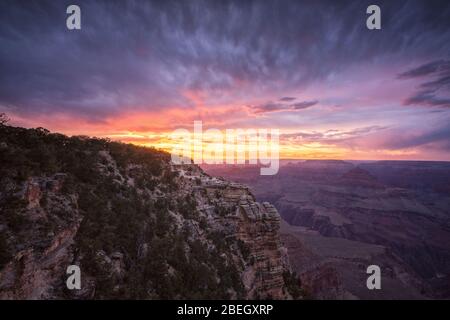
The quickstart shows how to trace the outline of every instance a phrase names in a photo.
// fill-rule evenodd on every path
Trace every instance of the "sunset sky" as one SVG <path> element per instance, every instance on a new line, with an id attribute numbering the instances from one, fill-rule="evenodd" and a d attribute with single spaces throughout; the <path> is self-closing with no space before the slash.
<path id="1" fill-rule="evenodd" d="M 450 1 L 265 1 L 70 1 L 1 1 L 0 9 L 0 112 L 6 112 L 15 126 L 40 127 L 71 135 L 82 134 L 171 149 L 169 134 L 178 127 L 193 130 L 193 120 L 202 120 L 204 128 L 275 128 L 280 130 L 281 158 L 292 158 L 450 160 Z M 366 7 L 378 3 L 382 12 L 382 30 L 366 29 Z M 77 3 L 81 8 L 81 30 L 67 30 L 66 25 L 66 6 Z"/>

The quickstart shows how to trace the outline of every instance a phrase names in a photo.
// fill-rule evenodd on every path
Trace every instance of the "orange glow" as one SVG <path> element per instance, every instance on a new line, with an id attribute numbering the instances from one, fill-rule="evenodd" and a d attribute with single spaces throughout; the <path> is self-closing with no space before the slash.
<path id="1" fill-rule="evenodd" d="M 26 127 L 44 127 L 53 132 L 58 132 L 69 135 L 85 135 L 102 138 L 109 138 L 113 140 L 149 147 L 154 147 L 169 152 L 176 146 L 176 142 L 171 139 L 170 135 L 175 129 L 184 128 L 192 132 L 194 120 L 203 119 L 204 129 L 215 128 L 225 132 L 226 128 L 242 128 L 246 130 L 245 126 L 236 125 L 233 121 L 237 118 L 244 118 L 248 120 L 249 115 L 245 109 L 240 106 L 229 105 L 211 109 L 205 106 L 199 106 L 191 108 L 171 108 L 150 112 L 142 112 L 130 113 L 107 118 L 100 121 L 87 120 L 79 117 L 75 118 L 65 114 L 42 115 L 31 118 L 23 118 L 18 115 L 11 114 L 11 124 Z M 335 144 L 331 141 L 316 141 L 290 140 L 280 138 L 280 159 L 342 159 L 365 160 L 444 160 L 439 152 L 432 153 L 416 148 L 397 150 L 378 149 L 370 144 L 374 140 L 366 139 L 356 147 L 351 147 Z M 314 128 L 314 132 L 326 132 L 330 127 Z M 200 103 L 201 98 L 192 93 L 190 98 Z M 351 131 L 352 127 L 342 126 L 341 132 Z M 280 134 L 289 133 L 294 131 L 280 128 Z M 225 144 L 224 148 L 230 147 Z M 207 144 L 203 146 L 208 149 Z"/>

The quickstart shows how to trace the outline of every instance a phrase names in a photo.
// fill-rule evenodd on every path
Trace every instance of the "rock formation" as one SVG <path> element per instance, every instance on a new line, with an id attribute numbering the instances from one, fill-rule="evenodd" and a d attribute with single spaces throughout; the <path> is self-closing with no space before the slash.
<path id="1" fill-rule="evenodd" d="M 0 140 L 6 146 L 2 156 L 0 192 L 0 251 L 0 299 L 95 299 L 114 298 L 148 299 L 243 298 L 247 299 L 262 298 L 286 299 L 292 297 L 283 277 L 290 272 L 289 262 L 279 237 L 280 218 L 276 209 L 268 203 L 258 203 L 247 187 L 209 176 L 195 165 L 171 166 L 167 153 L 96 139 L 56 135 L 40 129 L 28 130 L 2 126 Z M 69 265 L 80 266 L 82 289 L 69 291 L 66 286 L 66 270 Z M 37 159 L 38 165 L 31 163 L 18 153 Z"/>

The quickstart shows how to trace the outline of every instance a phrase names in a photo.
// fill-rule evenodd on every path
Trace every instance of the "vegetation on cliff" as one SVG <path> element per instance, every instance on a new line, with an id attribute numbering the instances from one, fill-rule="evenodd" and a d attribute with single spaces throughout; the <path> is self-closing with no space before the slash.
<path id="1" fill-rule="evenodd" d="M 26 255 L 39 268 L 45 264 L 51 264 L 55 273 L 43 277 L 42 281 L 48 281 L 50 289 L 45 292 L 46 298 L 107 298 L 168 299 L 172 298 L 207 299 L 250 298 L 242 280 L 242 273 L 250 267 L 253 259 L 249 250 L 233 233 L 227 232 L 211 213 L 198 207 L 218 200 L 209 198 L 201 188 L 202 178 L 211 179 L 199 170 L 193 179 L 187 179 L 184 172 L 170 166 L 170 155 L 161 151 L 102 139 L 79 136 L 68 137 L 42 128 L 26 129 L 4 125 L 6 121 L 0 124 L 0 246 L 0 293 L 17 298 L 19 282 L 9 283 L 2 282 L 2 275 L 19 270 L 20 256 Z M 65 288 L 66 264 L 79 264 L 83 273 L 83 291 L 74 293 Z M 220 211 L 220 218 L 236 211 L 236 205 L 227 207 L 217 205 L 213 212 Z M 59 261 L 48 253 L 61 249 Z M 271 297 L 262 289 L 258 289 L 258 296 Z M 67 248 L 56 241 L 70 243 Z"/>

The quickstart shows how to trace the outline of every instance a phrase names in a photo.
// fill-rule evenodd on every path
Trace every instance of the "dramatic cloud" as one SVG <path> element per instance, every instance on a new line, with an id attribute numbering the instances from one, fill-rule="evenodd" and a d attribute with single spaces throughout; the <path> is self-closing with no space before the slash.
<path id="1" fill-rule="evenodd" d="M 423 105 L 427 106 L 450 107 L 450 60 L 440 60 L 438 61 L 431 62 L 403 73 L 397 77 L 401 79 L 407 79 L 426 76 L 428 81 L 422 83 L 418 92 L 406 99 L 404 103 L 407 105 Z M 430 80 L 431 77 L 434 80 Z"/>
<path id="2" fill-rule="evenodd" d="M 283 97 L 278 100 L 285 102 L 290 102 L 296 100 L 296 98 L 294 97 Z"/>
<path id="3" fill-rule="evenodd" d="M 448 69 L 449 62 L 442 60 L 438 60 L 440 61 L 436 61 L 428 63 L 413 69 L 400 74 L 398 78 L 402 79 L 406 79 L 410 78 L 419 77 L 427 75 L 432 74 L 439 71 L 445 69 L 443 70 Z"/>
<path id="4" fill-rule="evenodd" d="M 393 132 L 405 133 L 404 143 L 396 144 L 401 149 L 427 138 L 442 144 L 441 135 L 433 135 L 434 130 L 450 127 L 450 70 L 450 2 L 436 1 L 377 1 L 382 10 L 382 30 L 367 30 L 366 25 L 366 9 L 373 1 L 339 1 L 323 0 L 211 1 L 203 0 L 181 1 L 75 1 L 81 8 L 81 30 L 69 31 L 66 27 L 66 7 L 74 2 L 41 0 L 37 1 L 0 1 L 0 112 L 7 112 L 14 124 L 28 126 L 43 126 L 69 134 L 114 135 L 128 141 L 143 143 L 158 142 L 152 134 L 164 134 L 174 128 L 191 126 L 193 120 L 203 120 L 205 127 L 226 128 L 251 127 L 278 128 L 283 132 L 303 132 L 308 139 L 350 148 L 389 147 L 390 139 L 397 139 Z M 450 159 L 449 154 L 436 154 L 437 158 Z M 363 128 L 362 133 L 350 128 Z M 431 146 L 433 142 L 420 145 Z"/>
<path id="5" fill-rule="evenodd" d="M 305 143 L 320 142 L 330 144 L 336 144 L 348 141 L 352 139 L 359 138 L 371 134 L 379 132 L 388 128 L 387 127 L 375 126 L 369 127 L 364 127 L 346 131 L 336 130 L 328 130 L 324 132 L 299 132 L 287 134 L 283 134 L 279 137 L 283 140 L 293 141 Z"/>
<path id="6" fill-rule="evenodd" d="M 299 110 L 306 109 L 315 105 L 319 102 L 315 100 L 313 101 L 304 101 L 290 104 L 286 103 L 275 103 L 271 102 L 264 104 L 253 106 L 248 106 L 253 113 L 258 114 L 287 111 L 294 111 Z M 292 101 L 290 100 L 282 100 L 285 101 Z"/>
<path id="7" fill-rule="evenodd" d="M 406 4 L 395 1 L 382 1 L 378 3 L 383 9 L 383 32 L 369 32 L 365 26 L 366 12 L 369 1 L 244 1 L 114 2 L 106 1 L 78 1 L 82 11 L 82 30 L 69 32 L 65 26 L 67 1 L 2 2 L 0 6 L 0 69 L 0 106 L 8 111 L 25 115 L 43 112 L 64 112 L 99 120 L 128 111 L 159 110 L 175 106 L 189 108 L 197 105 L 200 100 L 194 100 L 185 92 L 195 92 L 202 97 L 201 102 L 210 106 L 238 102 L 251 103 L 258 96 L 301 89 L 357 64 L 366 63 L 381 63 L 397 58 L 426 57 L 432 49 L 433 54 L 448 53 L 448 47 L 442 45 L 450 42 L 450 34 L 448 28 L 449 4 L 418 1 L 410 1 Z"/>
<path id="8" fill-rule="evenodd" d="M 446 150 L 450 150 L 450 145 L 449 141 L 450 133 L 450 126 L 446 125 L 442 125 L 435 128 L 431 128 L 423 131 L 419 131 L 409 130 L 401 132 L 402 131 L 395 131 L 395 137 L 387 140 L 383 142 L 383 146 L 390 149 L 402 149 L 409 148 L 418 147 L 429 144 L 437 144 L 441 148 Z"/>
<path id="9" fill-rule="evenodd" d="M 305 101 L 293 104 L 290 106 L 295 110 L 299 110 L 308 108 L 317 104 L 319 102 L 316 100 L 312 101 Z"/>
<path id="10" fill-rule="evenodd" d="M 419 129 L 408 127 L 395 128 L 374 126 L 368 127 L 358 128 L 346 131 L 336 130 L 329 130 L 322 132 L 299 132 L 281 135 L 280 140 L 283 144 L 299 146 L 314 144 L 318 144 L 317 148 L 322 148 L 328 146 L 366 152 L 389 151 L 397 152 L 401 153 L 405 151 L 412 150 L 416 153 L 421 154 L 423 150 L 428 150 L 420 157 L 427 160 L 429 151 L 434 153 L 439 152 L 450 153 L 450 126 L 443 121 L 439 121 L 434 128 Z"/>
<path id="11" fill-rule="evenodd" d="M 412 104 L 420 105 L 435 106 L 446 107 L 450 107 L 450 98 L 444 98 L 438 97 L 433 93 L 435 92 L 430 90 L 430 91 L 426 90 L 428 91 L 422 91 L 413 96 L 408 98 L 405 102 L 406 105 L 414 105 Z"/>

